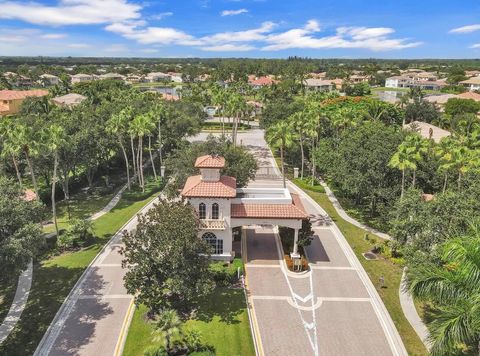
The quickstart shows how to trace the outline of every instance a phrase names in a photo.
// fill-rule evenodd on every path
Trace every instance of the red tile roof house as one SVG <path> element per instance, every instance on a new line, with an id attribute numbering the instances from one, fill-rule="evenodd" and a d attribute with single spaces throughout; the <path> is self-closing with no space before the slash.
<path id="1" fill-rule="evenodd" d="M 280 82 L 268 76 L 262 76 L 264 77 L 259 77 L 254 79 L 253 77 L 250 77 L 248 81 L 249 85 L 251 85 L 254 89 L 258 89 L 264 86 L 270 86 L 274 84 Z"/>
<path id="2" fill-rule="evenodd" d="M 309 218 L 298 196 L 290 193 L 286 188 L 236 188 L 236 178 L 227 176 L 222 176 L 220 172 L 225 166 L 225 158 L 214 155 L 208 155 L 197 158 L 194 166 L 200 170 L 200 175 L 188 177 L 181 194 L 195 209 L 200 219 L 200 229 L 199 237 L 208 242 L 213 248 L 212 259 L 231 261 L 235 256 L 232 246 L 232 228 L 251 225 L 273 225 L 289 227 L 295 230 L 295 246 L 291 257 L 299 257 L 297 249 L 298 232 L 302 226 L 302 221 Z"/>
<path id="3" fill-rule="evenodd" d="M 17 113 L 20 111 L 21 105 L 24 99 L 28 97 L 40 97 L 48 95 L 50 93 L 46 90 L 0 90 L 0 116 L 5 115 L 12 115 Z"/>

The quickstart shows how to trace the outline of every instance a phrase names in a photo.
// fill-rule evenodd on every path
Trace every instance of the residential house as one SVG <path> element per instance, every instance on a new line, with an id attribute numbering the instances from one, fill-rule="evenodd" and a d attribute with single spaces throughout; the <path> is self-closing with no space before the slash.
<path id="1" fill-rule="evenodd" d="M 455 96 L 458 98 L 463 99 L 471 99 L 476 101 L 480 101 L 480 95 L 479 93 L 471 92 L 464 92 L 466 93 L 462 93 Z"/>
<path id="2" fill-rule="evenodd" d="M 196 158 L 195 167 L 200 170 L 200 175 L 190 176 L 187 180 L 181 194 L 195 210 L 199 219 L 200 229 L 198 236 L 212 247 L 211 259 L 231 261 L 235 256 L 233 245 L 233 228 L 252 225 L 274 225 L 288 227 L 294 229 L 294 244 L 292 258 L 300 258 L 298 251 L 298 233 L 302 226 L 303 220 L 307 220 L 308 216 L 298 196 L 289 192 L 287 188 L 236 188 L 236 178 L 228 176 L 223 176 L 219 173 L 225 166 L 225 158 L 214 155 L 208 155 Z"/>
<path id="3" fill-rule="evenodd" d="M 0 116 L 9 115 L 15 114 L 19 112 L 22 104 L 24 100 L 28 97 L 40 97 L 48 95 L 50 93 L 46 90 L 0 90 Z"/>
<path id="4" fill-rule="evenodd" d="M 114 80 L 118 80 L 122 81 L 126 79 L 125 78 L 124 76 L 117 73 L 107 73 L 99 76 L 98 79 L 103 80 L 109 79 Z"/>
<path id="5" fill-rule="evenodd" d="M 41 84 L 48 85 L 52 86 L 57 85 L 60 83 L 60 78 L 54 75 L 53 75 L 46 73 L 41 75 L 40 74 L 40 79 L 39 81 Z"/>
<path id="6" fill-rule="evenodd" d="M 335 85 L 335 89 L 337 90 L 341 90 L 343 86 L 345 81 L 343 79 L 339 78 L 334 78 L 336 79 L 330 80 L 331 83 Z"/>
<path id="7" fill-rule="evenodd" d="M 310 78 L 304 80 L 304 84 L 307 90 L 310 91 L 317 91 L 321 92 L 326 91 L 331 91 L 335 89 L 335 85 L 331 80 L 317 79 Z"/>
<path id="8" fill-rule="evenodd" d="M 96 79 L 94 75 L 88 74 L 84 74 L 80 73 L 71 76 L 71 80 L 72 84 L 80 83 L 83 82 L 87 82 L 92 81 Z"/>
<path id="9" fill-rule="evenodd" d="M 466 87 L 469 91 L 473 91 L 480 90 L 480 76 L 476 76 L 478 77 L 473 77 L 459 83 Z"/>
<path id="10" fill-rule="evenodd" d="M 169 72 L 168 75 L 170 76 L 170 80 L 173 82 L 178 83 L 182 83 L 183 81 L 182 74 L 180 73 L 173 72 Z"/>
<path id="11" fill-rule="evenodd" d="M 428 139 L 433 139 L 436 144 L 440 142 L 442 138 L 446 137 L 451 136 L 450 132 L 428 123 L 417 121 L 413 121 L 413 122 L 405 125 L 403 129 L 414 131 L 419 133 L 423 138 Z"/>
<path id="12" fill-rule="evenodd" d="M 145 78 L 146 82 L 151 82 L 149 83 L 165 81 L 170 81 L 171 79 L 170 75 L 165 73 L 159 72 L 151 72 L 153 73 L 148 73 Z"/>
<path id="13" fill-rule="evenodd" d="M 29 87 L 33 86 L 33 84 L 32 80 L 28 77 L 12 72 L 6 72 L 2 75 L 8 80 L 9 84 L 15 87 Z"/>
<path id="14" fill-rule="evenodd" d="M 279 81 L 275 80 L 269 76 L 255 77 L 254 78 L 249 76 L 248 84 L 254 89 L 259 89 L 262 87 L 266 86 L 270 86 L 278 82 Z"/>
<path id="15" fill-rule="evenodd" d="M 81 103 L 86 99 L 88 99 L 84 96 L 79 94 L 74 93 L 70 93 L 65 95 L 56 97 L 52 99 L 53 103 L 54 103 L 59 106 L 66 107 L 72 107 L 77 105 Z"/>

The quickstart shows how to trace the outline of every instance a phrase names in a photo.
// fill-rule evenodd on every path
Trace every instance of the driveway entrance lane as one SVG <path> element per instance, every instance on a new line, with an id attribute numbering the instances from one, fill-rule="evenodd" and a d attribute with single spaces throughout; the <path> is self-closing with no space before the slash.
<path id="1" fill-rule="evenodd" d="M 291 306 L 286 300 L 267 300 L 253 299 L 254 307 L 260 332 L 264 353 L 266 355 L 284 356 L 299 355 L 312 355 L 312 349 L 303 325 L 299 316 L 298 311 Z"/>
<path id="2" fill-rule="evenodd" d="M 247 264 L 272 265 L 279 265 L 278 254 L 276 244 L 271 229 L 266 229 L 259 227 L 246 228 L 247 246 Z"/>
<path id="3" fill-rule="evenodd" d="M 331 355 L 380 356 L 393 355 L 391 350 L 379 321 L 370 302 L 338 302 L 324 301 L 321 306 L 316 312 L 317 329 L 320 355 Z"/>
<path id="4" fill-rule="evenodd" d="M 355 270 L 344 270 L 329 269 L 325 270 L 313 270 L 313 274 L 312 276 L 313 280 L 314 294 L 317 297 L 323 297 L 354 298 L 368 298 L 370 297 L 366 289 Z"/>
<path id="5" fill-rule="evenodd" d="M 306 253 L 307 253 L 310 265 L 317 266 L 342 267 L 350 267 L 350 264 L 337 241 L 333 233 L 330 229 L 314 229 L 314 236 L 311 245 L 305 247 Z"/>

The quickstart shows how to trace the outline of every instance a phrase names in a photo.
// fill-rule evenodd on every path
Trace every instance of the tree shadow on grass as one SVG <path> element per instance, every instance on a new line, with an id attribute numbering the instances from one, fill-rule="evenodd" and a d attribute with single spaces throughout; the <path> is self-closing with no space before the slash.
<path id="1" fill-rule="evenodd" d="M 25 310 L 23 312 L 19 322 L 7 339 L 0 346 L 0 355 L 13 355 L 17 356 L 30 355 L 34 353 L 37 346 L 68 294 L 85 268 L 69 268 L 56 265 L 42 266 L 37 263 L 34 267 L 32 287 Z M 82 311 L 85 313 L 76 320 L 78 328 L 85 330 L 82 336 L 81 343 L 86 343 L 91 337 L 94 331 L 94 327 L 93 322 L 102 318 L 112 311 L 100 300 L 93 299 L 96 304 L 92 310 L 87 309 Z M 98 279 L 95 283 L 99 286 L 103 284 L 102 280 Z M 76 354 L 73 352 L 63 353 L 66 354 Z M 76 347 L 70 343 L 70 347 Z"/>
<path id="2" fill-rule="evenodd" d="M 219 317 L 221 322 L 224 322 L 228 324 L 236 324 L 240 323 L 239 316 L 246 310 L 246 304 L 243 289 L 238 289 L 223 287 L 218 287 L 209 295 L 195 301 L 195 306 L 197 310 L 195 319 L 205 322 L 210 322 L 215 317 Z"/>

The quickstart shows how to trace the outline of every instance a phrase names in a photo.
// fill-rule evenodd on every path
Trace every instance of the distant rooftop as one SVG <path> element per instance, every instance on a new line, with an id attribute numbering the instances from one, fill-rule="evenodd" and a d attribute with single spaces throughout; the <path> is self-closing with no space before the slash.
<path id="1" fill-rule="evenodd" d="M 442 138 L 446 137 L 451 136 L 450 132 L 428 123 L 417 121 L 411 123 L 404 126 L 404 128 L 417 132 L 424 138 L 429 139 L 433 139 L 438 144 Z"/>

